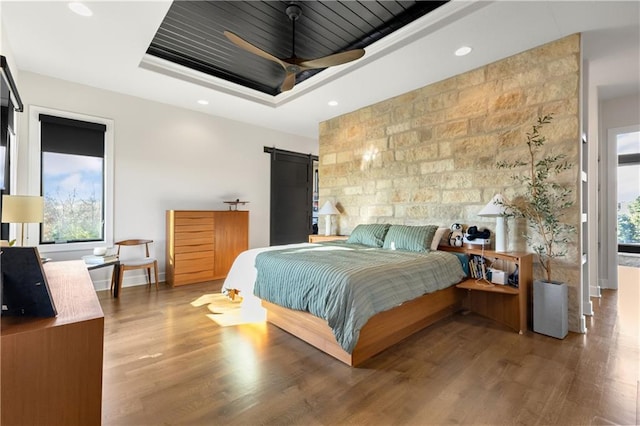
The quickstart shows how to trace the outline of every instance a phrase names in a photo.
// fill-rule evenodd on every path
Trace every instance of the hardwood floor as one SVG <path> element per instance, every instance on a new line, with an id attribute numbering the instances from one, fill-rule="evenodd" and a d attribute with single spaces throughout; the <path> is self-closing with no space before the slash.
<path id="1" fill-rule="evenodd" d="M 640 304 L 637 285 L 627 291 L 621 283 L 619 292 L 604 290 L 601 299 L 594 299 L 596 315 L 588 321 L 588 335 L 571 334 L 563 341 L 530 332 L 521 335 L 474 314 L 458 314 L 434 325 L 392 347 L 354 370 L 272 325 L 261 324 L 221 327 L 207 317 L 208 307 L 191 304 L 201 296 L 219 291 L 221 281 L 210 283 L 148 291 L 145 287 L 125 288 L 119 299 L 111 299 L 106 291 L 98 293 L 105 315 L 103 425 L 270 425 L 413 424 L 540 424 L 581 425 L 636 424 L 640 421 L 638 315 Z"/>

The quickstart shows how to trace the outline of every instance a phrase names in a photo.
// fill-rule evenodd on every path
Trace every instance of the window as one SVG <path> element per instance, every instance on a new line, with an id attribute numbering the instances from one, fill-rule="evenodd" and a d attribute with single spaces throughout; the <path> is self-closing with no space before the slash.
<path id="1" fill-rule="evenodd" d="M 640 253 L 640 189 L 638 183 L 640 179 L 640 130 L 626 133 L 617 133 L 616 138 L 616 146 L 618 159 L 617 178 L 617 223 L 619 251 Z"/>
<path id="2" fill-rule="evenodd" d="M 112 244 L 112 181 L 113 177 L 112 144 L 113 125 L 110 120 L 42 109 L 34 107 L 30 114 L 30 124 L 37 134 L 37 140 L 32 141 L 32 161 L 37 162 L 39 175 L 37 180 L 39 188 L 32 189 L 31 193 L 40 193 L 44 198 L 44 219 L 38 230 L 41 252 L 92 248 L 99 243 Z"/>

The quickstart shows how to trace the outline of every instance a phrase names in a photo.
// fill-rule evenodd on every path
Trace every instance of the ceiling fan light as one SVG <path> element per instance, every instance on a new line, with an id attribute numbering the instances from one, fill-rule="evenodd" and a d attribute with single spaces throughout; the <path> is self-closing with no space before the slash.
<path id="1" fill-rule="evenodd" d="M 462 46 L 455 51 L 455 55 L 458 56 L 464 56 L 468 54 L 472 51 L 472 48 L 468 46 Z"/>
<path id="2" fill-rule="evenodd" d="M 83 16 L 88 17 L 93 15 L 93 13 L 89 7 L 84 4 L 80 2 L 70 2 L 69 4 L 68 2 L 68 7 L 75 13 L 81 16 Z"/>

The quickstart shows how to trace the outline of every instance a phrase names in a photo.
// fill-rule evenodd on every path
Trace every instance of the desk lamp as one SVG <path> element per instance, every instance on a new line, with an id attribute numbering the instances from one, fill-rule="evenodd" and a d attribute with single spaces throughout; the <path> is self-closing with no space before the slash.
<path id="1" fill-rule="evenodd" d="M 318 212 L 319 215 L 325 215 L 325 235 L 331 235 L 331 215 L 339 215 L 340 213 L 330 201 L 326 201 L 322 208 Z"/>
<path id="2" fill-rule="evenodd" d="M 2 212 L 1 223 L 21 223 L 21 242 L 20 246 L 24 246 L 24 227 L 25 223 L 42 223 L 44 216 L 44 206 L 43 197 L 39 196 L 6 195 L 2 195 Z"/>
<path id="3" fill-rule="evenodd" d="M 491 217 L 496 217 L 495 244 L 495 252 L 507 252 L 507 233 L 505 221 L 505 217 L 508 213 L 508 212 L 504 205 L 504 200 L 502 194 L 496 194 L 492 199 L 478 214 L 478 216 Z"/>

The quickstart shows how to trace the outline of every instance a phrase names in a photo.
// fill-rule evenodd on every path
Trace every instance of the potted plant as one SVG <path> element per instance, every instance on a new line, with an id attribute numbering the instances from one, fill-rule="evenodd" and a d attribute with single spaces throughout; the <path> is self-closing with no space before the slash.
<path id="1" fill-rule="evenodd" d="M 524 159 L 497 162 L 497 168 L 519 170 L 527 170 L 522 173 L 512 175 L 512 179 L 520 184 L 525 189 L 524 193 L 503 202 L 506 209 L 513 217 L 525 219 L 531 232 L 524 236 L 528 244 L 534 252 L 544 272 L 544 280 L 534 280 L 534 331 L 564 339 L 568 331 L 567 294 L 566 284 L 554 281 L 552 273 L 555 259 L 566 256 L 566 245 L 569 241 L 569 235 L 576 230 L 573 226 L 562 221 L 566 209 L 573 205 L 572 190 L 556 181 L 557 175 L 572 168 L 572 164 L 566 161 L 566 155 L 562 153 L 553 154 L 543 149 L 547 138 L 542 134 L 543 127 L 552 121 L 553 114 L 538 117 L 537 123 L 532 126 L 532 131 L 526 134 L 526 144 L 528 148 L 528 156 Z M 562 318 L 553 318 L 558 314 Z M 556 315 L 552 311 L 559 311 Z"/>

